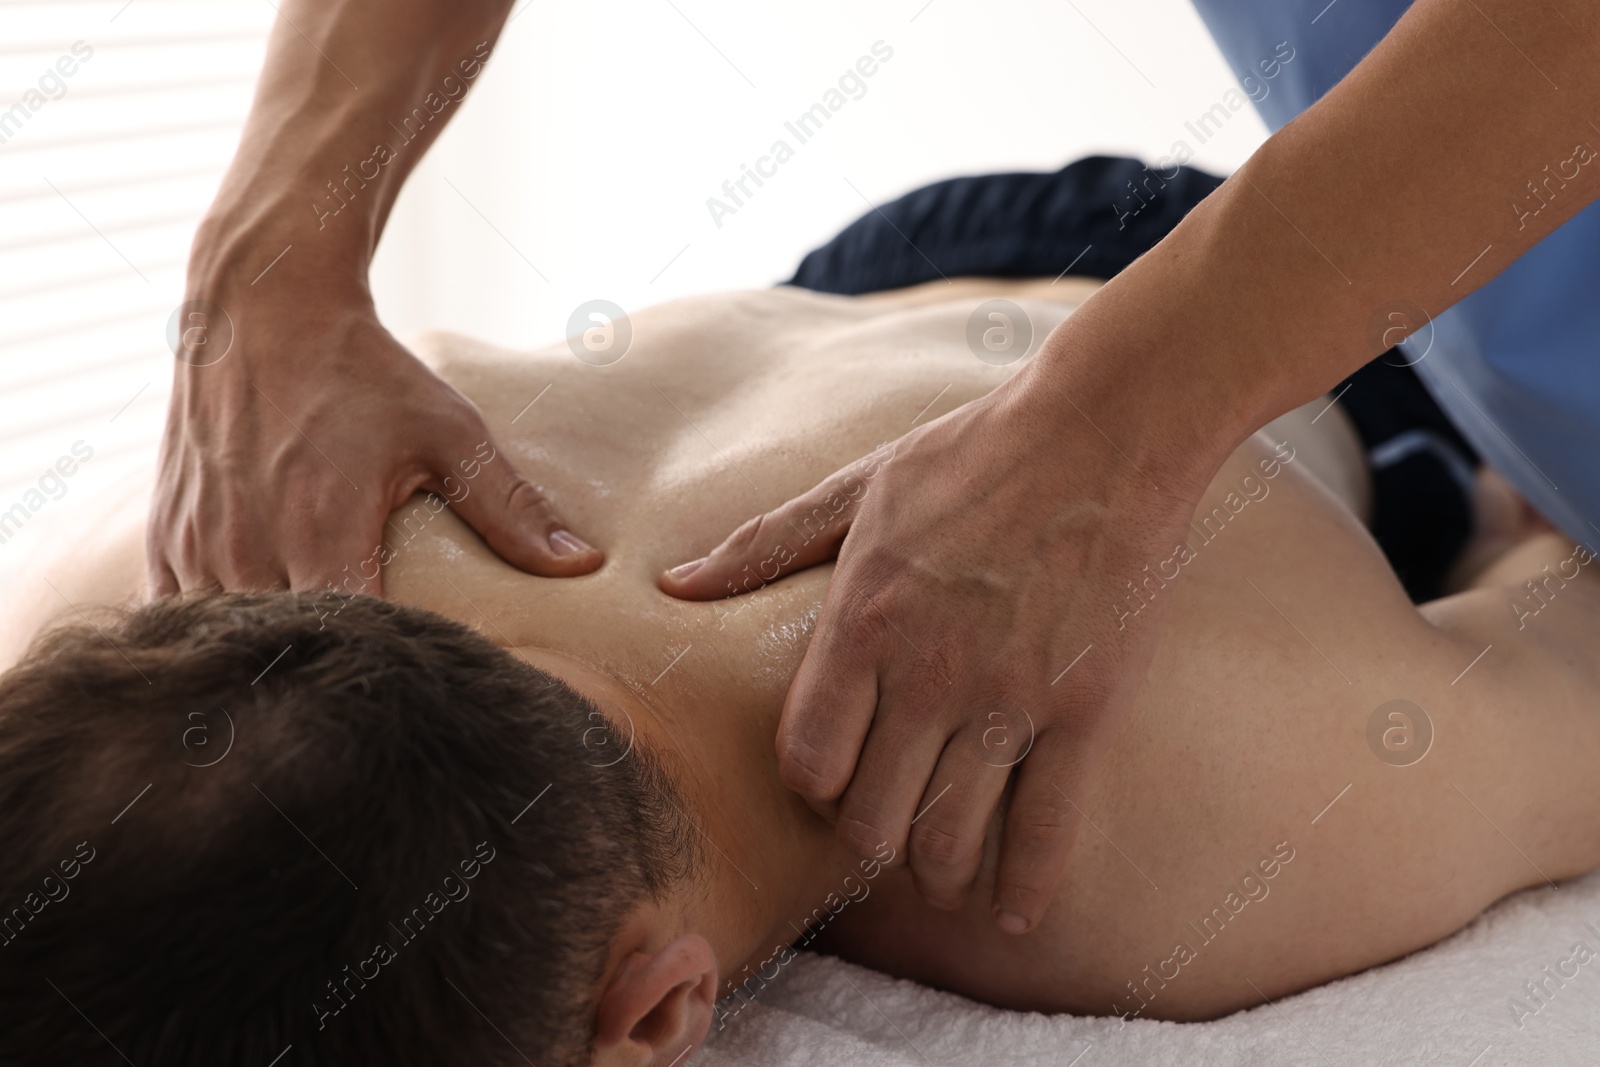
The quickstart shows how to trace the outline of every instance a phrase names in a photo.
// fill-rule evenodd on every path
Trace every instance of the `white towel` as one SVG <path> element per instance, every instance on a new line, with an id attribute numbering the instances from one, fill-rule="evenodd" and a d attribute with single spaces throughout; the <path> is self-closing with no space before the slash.
<path id="1" fill-rule="evenodd" d="M 1157 1064 L 1320 1067 L 1397 1064 L 1486 1067 L 1600 1064 L 1600 871 L 1587 876 L 1509 896 L 1448 940 L 1384 966 L 1209 1023 L 1179 1023 L 1005 1011 L 813 953 L 802 952 L 762 994 L 716 1030 L 690 1067 L 1045 1067 L 1145 1067 Z"/>

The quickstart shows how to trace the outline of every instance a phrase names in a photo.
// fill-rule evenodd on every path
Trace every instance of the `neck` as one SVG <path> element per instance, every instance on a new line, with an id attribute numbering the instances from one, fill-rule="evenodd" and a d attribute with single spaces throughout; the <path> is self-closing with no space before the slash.
<path id="1" fill-rule="evenodd" d="M 836 836 L 833 827 L 779 781 L 773 743 L 783 699 L 742 706 L 702 693 L 694 703 L 696 734 L 670 727 L 650 739 L 667 757 L 697 830 L 705 860 L 705 888 L 688 903 L 686 923 L 712 943 L 721 970 L 719 996 L 737 998 L 724 1005 L 731 1011 L 755 996 L 795 955 L 790 946 L 811 942 L 852 897 L 860 897 L 866 872 L 858 856 Z M 694 745 L 676 745 L 674 737 L 696 737 Z"/>
<path id="2" fill-rule="evenodd" d="M 790 671 L 754 683 L 741 662 L 726 669 L 680 669 L 648 686 L 631 682 L 618 671 L 605 672 L 572 654 L 532 648 L 524 650 L 531 662 L 561 676 L 598 703 L 609 716 L 621 713 L 628 721 L 616 724 L 659 756 L 676 785 L 703 855 L 703 875 L 684 897 L 681 932 L 697 932 L 710 943 L 719 965 L 719 996 L 737 998 L 724 1004 L 730 1011 L 758 995 L 794 955 L 789 946 L 814 940 L 850 901 L 862 898 L 883 864 L 861 858 L 839 840 L 832 827 L 778 780 L 774 741 Z M 879 860 L 893 858 L 886 845 Z"/>

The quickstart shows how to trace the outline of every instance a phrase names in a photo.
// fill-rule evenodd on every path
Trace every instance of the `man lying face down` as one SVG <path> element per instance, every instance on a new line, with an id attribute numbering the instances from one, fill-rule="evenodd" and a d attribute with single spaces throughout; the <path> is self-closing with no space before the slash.
<path id="1" fill-rule="evenodd" d="M 102 617 L 93 611 L 140 597 L 147 496 L 93 521 L 1 618 L 0 773 L 0 1067 L 52 1064 L 237 1067 L 364 1064 L 680 1066 L 713 1029 L 741 1027 L 801 946 L 1009 1009 L 1175 1020 L 1211 1019 L 1400 957 L 1455 932 L 1501 895 L 1600 865 L 1599 592 L 1591 555 L 1549 531 L 1517 542 L 1460 593 L 1416 606 L 1344 498 L 1313 477 L 1313 433 L 1338 424 L 1338 408 L 1289 440 L 1245 440 L 1202 498 L 1186 551 L 1130 574 L 1085 572 L 1078 583 L 1105 606 L 1094 643 L 1015 670 L 1093 678 L 1100 644 L 1156 622 L 1140 605 L 1172 598 L 1154 660 L 1130 700 L 1129 719 L 1080 790 L 1056 786 L 1056 816 L 1079 829 L 1062 886 L 1028 934 L 1004 934 L 995 923 L 996 798 L 1035 766 L 1028 753 L 1081 742 L 1040 730 L 1003 698 L 976 735 L 931 711 L 915 732 L 866 744 L 858 759 L 887 775 L 938 764 L 904 831 L 852 785 L 832 823 L 783 785 L 774 746 L 790 682 L 810 643 L 863 635 L 813 632 L 832 567 L 814 566 L 729 600 L 676 599 L 661 588 L 662 569 L 716 543 L 728 526 L 887 443 L 881 465 L 906 425 L 985 395 L 1017 370 L 974 359 L 963 330 L 982 300 L 1005 295 L 1044 329 L 1071 312 L 1067 283 L 974 280 L 857 299 L 779 290 L 688 299 L 638 313 L 628 358 L 603 368 L 575 361 L 566 347 L 514 354 L 448 335 L 419 341 L 439 371 L 484 411 L 502 449 L 522 457 L 560 444 L 559 495 L 581 484 L 606 490 L 582 526 L 606 546 L 606 565 L 585 578 L 544 579 L 509 568 L 457 516 L 478 494 L 394 512 L 382 568 L 386 596 L 259 593 L 160 601 Z M 986 580 L 978 549 L 966 570 L 927 582 Z M 516 420 L 543 387 L 564 399 Z"/>
<path id="2" fill-rule="evenodd" d="M 293 1045 L 288 1063 L 520 1063 L 519 1048 L 540 1065 L 587 1062 L 597 983 L 619 924 L 642 901 L 664 899 L 692 877 L 701 855 L 671 782 L 643 744 L 618 734 L 584 697 L 452 621 L 368 597 L 351 601 L 325 630 L 313 596 L 260 594 L 158 602 L 112 623 L 56 631 L 0 684 L 0 836 L 7 857 L 0 946 L 0 1063 L 56 1063 L 265 1064 Z M 253 684 L 240 665 L 271 660 L 283 653 Z M 713 995 L 714 967 L 696 988 L 672 993 Z"/>

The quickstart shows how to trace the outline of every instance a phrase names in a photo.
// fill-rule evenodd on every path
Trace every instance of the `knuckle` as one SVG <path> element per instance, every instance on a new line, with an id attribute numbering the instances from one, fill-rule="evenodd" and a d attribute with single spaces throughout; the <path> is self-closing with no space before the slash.
<path id="1" fill-rule="evenodd" d="M 719 548 L 719 552 L 738 555 L 742 555 L 752 549 L 762 537 L 764 529 L 768 523 L 769 516 L 764 514 L 752 518 L 746 521 L 733 531 Z"/>
<path id="2" fill-rule="evenodd" d="M 197 566 L 202 556 L 201 549 L 201 540 L 194 522 L 185 521 L 180 523 L 174 528 L 167 531 L 165 540 L 168 555 L 186 566 Z"/>
<path id="3" fill-rule="evenodd" d="M 892 614 L 896 606 L 897 596 L 886 588 L 850 597 L 842 606 L 839 617 L 840 634 L 845 640 L 858 645 L 875 645 L 890 630 Z"/>
<path id="4" fill-rule="evenodd" d="M 1081 733 L 1089 731 L 1098 723 L 1101 713 L 1116 697 L 1119 683 L 1124 681 L 1117 672 L 1106 665 L 1096 664 L 1088 670 L 1083 670 L 1090 664 L 1082 663 L 1062 680 L 1059 687 L 1062 691 L 1057 700 L 1054 718 L 1064 729 Z"/>
<path id="5" fill-rule="evenodd" d="M 786 507 L 752 517 L 735 530 L 718 549 L 718 553 L 752 560 L 761 556 L 763 561 L 760 568 L 763 579 L 771 581 L 782 569 L 784 564 L 795 559 L 794 545 L 807 543 L 804 537 L 790 538 L 795 529 Z M 769 574 L 768 567 L 773 567 L 773 572 Z"/>
<path id="6" fill-rule="evenodd" d="M 841 815 L 836 824 L 836 832 L 840 838 L 862 856 L 871 856 L 885 844 L 889 844 L 897 851 L 901 850 L 901 842 L 898 837 L 880 828 L 872 822 Z"/>
<path id="7" fill-rule="evenodd" d="M 957 627 L 933 620 L 901 582 L 891 580 L 878 587 L 865 590 L 843 602 L 839 610 L 839 637 L 855 647 L 892 646 L 903 695 L 914 702 L 936 706 L 943 702 L 943 695 L 961 673 L 961 666 L 968 654 L 972 636 L 958 632 Z"/>
<path id="8" fill-rule="evenodd" d="M 452 388 L 447 403 L 443 405 L 440 414 L 451 428 L 467 436 L 479 434 L 486 425 L 481 410 L 472 399 Z"/>
<path id="9" fill-rule="evenodd" d="M 421 424 L 430 427 L 432 434 L 415 436 L 409 439 L 409 454 L 424 462 L 431 456 L 441 463 L 453 464 L 460 455 L 470 455 L 477 444 L 489 436 L 481 410 L 469 399 L 453 390 L 446 396 L 430 398 L 426 421 Z"/>
<path id="10" fill-rule="evenodd" d="M 912 830 L 911 851 L 914 863 L 936 869 L 952 870 L 964 866 L 971 856 L 973 850 L 969 842 L 960 835 L 933 824 L 923 822 Z"/>
<path id="11" fill-rule="evenodd" d="M 523 477 L 517 475 L 506 488 L 505 507 L 512 512 L 544 512 L 545 521 L 553 525 L 556 521 L 554 515 L 550 513 L 547 499 L 540 487 Z"/>
<path id="12" fill-rule="evenodd" d="M 776 516 L 803 541 L 808 543 L 815 538 L 838 534 L 842 524 L 848 522 L 853 508 L 853 499 L 838 492 L 831 482 L 819 486 L 805 496 L 792 501 Z"/>
<path id="13" fill-rule="evenodd" d="M 836 799 L 843 793 L 844 785 L 840 775 L 830 767 L 827 754 L 802 738 L 786 737 L 778 753 L 780 777 L 785 786 L 804 797 L 818 801 L 830 801 Z"/>

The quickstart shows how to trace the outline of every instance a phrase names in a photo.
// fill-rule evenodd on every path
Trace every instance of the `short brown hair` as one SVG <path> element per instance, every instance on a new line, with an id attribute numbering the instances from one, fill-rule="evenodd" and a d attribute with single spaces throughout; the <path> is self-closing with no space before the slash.
<path id="1" fill-rule="evenodd" d="M 627 910 L 693 877 L 699 863 L 681 802 L 653 754 L 610 724 L 588 699 L 462 626 L 426 611 L 359 596 L 322 624 L 314 595 L 258 592 L 169 599 L 46 633 L 0 685 L 0 1064 L 238 1065 L 299 1064 L 579 1064 L 590 1056 L 596 986 L 610 939 Z"/>

